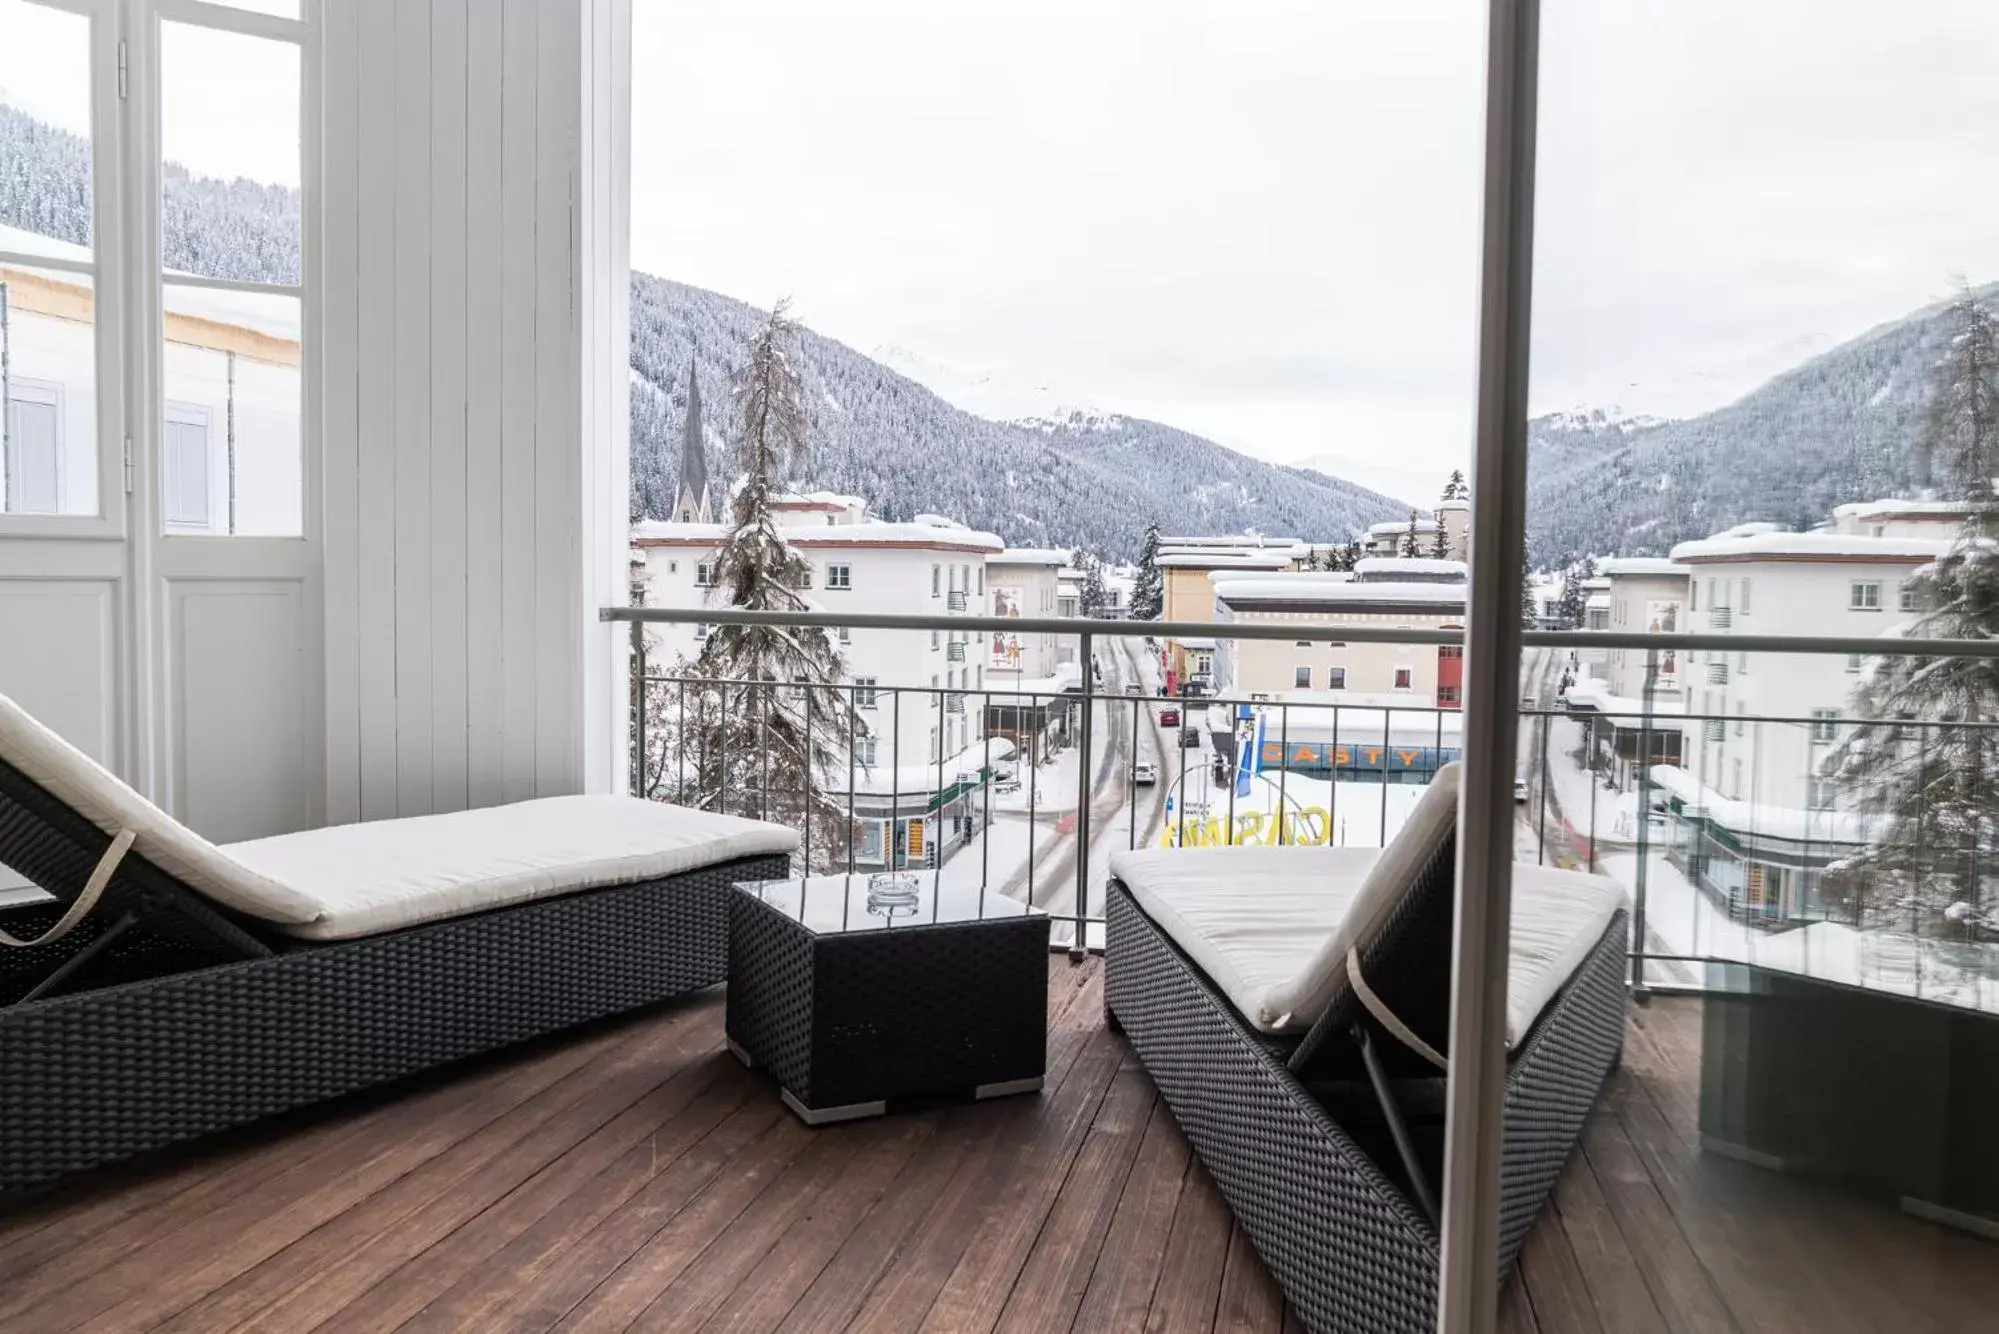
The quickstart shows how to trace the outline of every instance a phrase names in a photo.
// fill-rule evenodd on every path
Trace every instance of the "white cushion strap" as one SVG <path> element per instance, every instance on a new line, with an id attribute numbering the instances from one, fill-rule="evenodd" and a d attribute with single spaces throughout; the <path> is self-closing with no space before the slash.
<path id="1" fill-rule="evenodd" d="M 0 930 L 0 944 L 16 948 L 31 948 L 54 943 L 68 934 L 94 907 L 133 843 L 137 833 L 131 828 L 121 828 L 103 854 L 80 893 L 60 919 L 47 931 L 33 940 L 22 940 Z"/>
<path id="2" fill-rule="evenodd" d="M 1357 949 L 1350 947 L 1347 958 L 1347 973 L 1349 982 L 1363 1007 L 1391 1036 L 1438 1068 L 1448 1073 L 1448 1060 L 1425 1042 L 1393 1013 L 1365 981 L 1360 966 Z"/>

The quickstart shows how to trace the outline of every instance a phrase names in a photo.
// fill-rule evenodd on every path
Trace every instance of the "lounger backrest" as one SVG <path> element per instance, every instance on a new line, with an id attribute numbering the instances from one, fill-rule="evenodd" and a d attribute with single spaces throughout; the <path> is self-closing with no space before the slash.
<path id="1" fill-rule="evenodd" d="M 1309 965 L 1291 980 L 1271 989 L 1263 1006 L 1273 1022 L 1286 1015 L 1318 1016 L 1327 1009 L 1345 981 L 1348 953 L 1371 942 L 1417 883 L 1423 870 L 1455 833 L 1458 811 L 1460 765 L 1450 764 L 1439 770 L 1397 835 L 1373 865 L 1336 930 L 1315 953 Z"/>
<path id="2" fill-rule="evenodd" d="M 33 717 L 10 698 L 0 694 L 0 759 L 110 836 L 127 827 L 136 833 L 132 851 L 191 889 L 228 908 L 265 921 L 296 924 L 314 921 L 320 907 L 310 898 L 248 869 L 153 804 L 122 780 Z"/>

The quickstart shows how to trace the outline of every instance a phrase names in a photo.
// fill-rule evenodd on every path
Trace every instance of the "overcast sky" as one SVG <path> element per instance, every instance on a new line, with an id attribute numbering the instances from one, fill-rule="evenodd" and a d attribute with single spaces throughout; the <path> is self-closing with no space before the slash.
<path id="1" fill-rule="evenodd" d="M 932 0 L 641 0 L 635 7 L 634 265 L 763 305 L 787 293 L 808 324 L 865 352 L 883 352 L 967 407 L 1010 415 L 1066 402 L 1158 418 L 1272 459 L 1343 458 L 1354 478 L 1424 498 L 1469 452 L 1485 6 L 1469 0 L 1026 0 L 975 7 Z M 1851 0 L 1545 0 L 1533 404 L 1540 410 L 1586 405 L 1679 416 L 1725 403 L 1788 364 L 1945 294 L 1953 271 L 1989 281 L 1999 267 L 1999 7 L 1988 0 L 1918 0 L 1888 9 Z"/>

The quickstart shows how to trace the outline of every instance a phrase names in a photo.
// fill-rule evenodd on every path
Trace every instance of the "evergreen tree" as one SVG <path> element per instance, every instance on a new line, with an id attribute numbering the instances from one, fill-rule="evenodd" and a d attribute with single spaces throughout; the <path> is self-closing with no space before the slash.
<path id="1" fill-rule="evenodd" d="M 1415 558 L 1421 554 L 1417 536 L 1418 518 L 1416 511 L 1410 510 L 1407 528 L 1403 536 L 1400 548 L 1400 556 L 1407 558 Z"/>
<path id="2" fill-rule="evenodd" d="M 1562 629 L 1581 629 L 1587 618 L 1588 590 L 1585 583 L 1595 577 L 1594 562 L 1589 557 L 1573 559 L 1564 572 L 1557 613 Z"/>
<path id="3" fill-rule="evenodd" d="M 1340 568 L 1346 571 L 1351 572 L 1355 570 L 1358 564 L 1364 557 L 1364 549 L 1358 537 L 1349 539 L 1342 557 Z"/>
<path id="4" fill-rule="evenodd" d="M 1519 604 L 1520 623 L 1524 628 L 1532 629 L 1538 626 L 1538 604 L 1534 589 L 1531 570 L 1525 558 L 1523 557 Z"/>
<path id="5" fill-rule="evenodd" d="M 832 633 L 823 629 L 723 625 L 711 631 L 691 671 L 703 684 L 689 704 L 684 744 L 695 762 L 684 802 L 812 828 L 814 860 L 825 866 L 844 861 L 849 819 L 845 802 L 830 789 L 834 776 L 845 777 L 849 737 L 866 734 L 839 685 L 846 669 Z M 795 327 L 781 301 L 750 340 L 744 365 L 733 379 L 735 462 L 743 477 L 730 505 L 731 530 L 716 560 L 712 597 L 733 610 L 802 611 L 810 609 L 800 590 L 810 586 L 812 567 L 784 538 L 772 508 L 787 478 L 807 462 L 808 420 L 794 354 Z"/>
<path id="6" fill-rule="evenodd" d="M 1452 558 L 1444 525 L 1439 515 L 1429 555 L 1435 559 L 1443 560 Z"/>
<path id="7" fill-rule="evenodd" d="M 1160 542 L 1159 528 L 1156 521 L 1148 523 L 1144 535 L 1129 613 L 1131 618 L 1137 620 L 1159 620 L 1163 610 L 1163 577 L 1157 564 Z"/>
<path id="8" fill-rule="evenodd" d="M 1442 501 L 1469 500 L 1469 490 L 1462 470 L 1454 469 L 1450 475 L 1441 497 Z"/>
<path id="9" fill-rule="evenodd" d="M 1877 837 L 1860 856 L 1847 859 L 1833 879 L 1835 892 L 1848 900 L 1857 924 L 1911 926 L 1920 931 L 1982 912 L 1999 840 L 1999 664 L 1985 658 L 1910 656 L 1871 660 L 1855 695 L 1855 714 L 1862 720 L 1828 757 L 1827 771 L 1855 808 L 1878 819 Z M 1917 476 L 1939 478 L 1969 514 L 1949 553 L 1912 576 L 1918 614 L 1904 632 L 1907 639 L 1991 639 L 1999 635 L 1999 498 L 1994 495 L 1993 472 L 1999 465 L 1999 317 L 1967 289 L 1949 309 L 1953 337 L 1930 377 L 1928 402 L 1915 448 Z"/>
<path id="10" fill-rule="evenodd" d="M 1094 619 L 1102 617 L 1108 609 L 1110 601 L 1109 592 L 1104 579 L 1102 562 L 1091 552 L 1079 549 L 1072 554 L 1072 564 L 1083 576 L 1079 596 L 1079 610 L 1084 617 Z"/>

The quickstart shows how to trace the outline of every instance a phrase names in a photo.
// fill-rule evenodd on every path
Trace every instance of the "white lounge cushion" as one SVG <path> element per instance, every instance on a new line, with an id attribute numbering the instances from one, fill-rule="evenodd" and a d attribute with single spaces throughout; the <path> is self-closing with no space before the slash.
<path id="1" fill-rule="evenodd" d="M 1383 851 L 1308 847 L 1157 849 L 1114 856 L 1111 868 L 1151 919 L 1182 949 L 1254 1028 L 1273 1033 L 1304 1031 L 1323 1012 L 1331 990 L 1310 1009 L 1297 1006 L 1289 998 L 1316 989 L 1327 950 L 1338 944 L 1342 979 L 1347 945 L 1357 939 L 1352 917 L 1369 873 L 1382 863 Z M 1519 864 L 1515 865 L 1508 992 L 1507 1044 L 1515 1047 L 1602 936 L 1609 922 L 1626 901 L 1622 886 L 1604 877 Z"/>
<path id="2" fill-rule="evenodd" d="M 1224 991 L 1250 1023 L 1265 1032 L 1303 1031 L 1325 1009 L 1345 978 L 1347 954 L 1356 942 L 1372 939 L 1407 893 L 1415 877 L 1450 837 L 1455 824 L 1461 765 L 1440 768 L 1388 848 L 1257 847 L 1163 848 L 1114 854 L 1109 866 L 1139 904 Z M 1238 995 L 1226 979 L 1233 973 L 1257 986 Z"/>
<path id="3" fill-rule="evenodd" d="M 250 870 L 177 821 L 5 696 L 0 694 L 0 757 L 109 835 L 127 827 L 135 831 L 134 851 L 164 872 L 231 909 L 278 924 L 303 924 L 313 921 L 320 908 L 307 894 Z"/>
<path id="4" fill-rule="evenodd" d="M 578 890 L 658 878 L 746 856 L 790 853 L 799 845 L 798 833 L 782 826 L 617 796 L 550 797 L 488 809 L 347 825 L 217 847 L 181 824 L 7 698 L 0 694 L 0 757 L 107 833 L 132 828 L 136 853 L 197 892 L 303 939 L 348 939 Z"/>
<path id="5" fill-rule="evenodd" d="M 227 845 L 221 851 L 254 873 L 303 893 L 316 905 L 311 921 L 281 928 L 308 940 L 350 939 L 576 891 L 665 877 L 743 857 L 792 852 L 799 844 L 797 832 L 783 826 L 626 797 L 582 795 L 546 798 L 486 809 L 338 826 Z"/>

